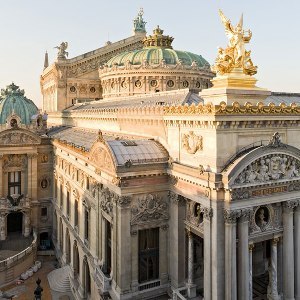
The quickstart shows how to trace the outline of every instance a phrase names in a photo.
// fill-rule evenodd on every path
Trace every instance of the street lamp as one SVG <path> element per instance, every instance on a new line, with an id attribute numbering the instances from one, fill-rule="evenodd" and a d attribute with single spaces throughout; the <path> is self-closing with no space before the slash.
<path id="1" fill-rule="evenodd" d="M 35 300 L 40 300 L 42 299 L 42 295 L 43 289 L 40 285 L 41 281 L 39 277 L 36 282 L 37 286 L 34 292 L 35 298 Z"/>

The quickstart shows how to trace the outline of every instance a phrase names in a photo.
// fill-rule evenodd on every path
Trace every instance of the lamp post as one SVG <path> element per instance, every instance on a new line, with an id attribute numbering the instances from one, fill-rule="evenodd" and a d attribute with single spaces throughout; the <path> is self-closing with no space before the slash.
<path id="1" fill-rule="evenodd" d="M 43 289 L 40 285 L 41 281 L 39 277 L 36 282 L 37 286 L 34 292 L 35 298 L 35 300 L 40 300 L 42 299 L 42 295 Z"/>

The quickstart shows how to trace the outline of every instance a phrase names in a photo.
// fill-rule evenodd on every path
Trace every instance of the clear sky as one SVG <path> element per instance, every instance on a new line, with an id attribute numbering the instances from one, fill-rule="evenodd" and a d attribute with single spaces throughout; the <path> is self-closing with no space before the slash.
<path id="1" fill-rule="evenodd" d="M 102 47 L 108 39 L 113 42 L 131 36 L 132 21 L 141 6 L 144 10 L 144 18 L 147 22 L 146 26 L 148 33 L 152 33 L 152 29 L 158 24 L 168 34 L 174 37 L 173 48 L 180 50 L 185 50 L 200 54 L 212 64 L 217 54 L 217 46 L 226 46 L 227 40 L 218 13 L 220 7 L 224 13 L 236 25 L 242 12 L 244 13 L 244 28 L 252 30 L 253 36 L 251 42 L 246 48 L 252 50 L 252 60 L 258 67 L 258 86 L 264 87 L 273 91 L 300 92 L 300 14 L 300 0 L 294 0 L 193 0 L 59 0 L 0 0 L 1 5 L 0 32 L 0 87 L 3 88 L 13 81 L 26 91 L 26 95 L 40 106 L 41 100 L 39 77 L 43 69 L 44 51 L 48 50 L 50 63 L 55 59 L 57 50 L 53 48 L 66 40 L 69 44 L 69 58 Z"/>

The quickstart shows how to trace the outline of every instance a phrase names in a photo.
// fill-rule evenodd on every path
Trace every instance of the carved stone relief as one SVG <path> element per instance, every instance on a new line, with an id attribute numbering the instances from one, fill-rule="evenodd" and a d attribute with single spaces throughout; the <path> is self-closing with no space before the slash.
<path id="1" fill-rule="evenodd" d="M 203 150 L 203 137 L 201 136 L 196 135 L 193 131 L 188 132 L 190 133 L 184 134 L 182 136 L 182 148 L 184 148 L 188 153 L 193 154 L 200 150 Z"/>
<path id="2" fill-rule="evenodd" d="M 0 144 L 39 144 L 40 142 L 41 141 L 37 138 L 35 138 L 25 133 L 21 132 L 9 131 L 11 132 L 4 133 L 0 135 Z"/>
<path id="3" fill-rule="evenodd" d="M 251 163 L 251 164 L 239 174 L 234 183 L 239 184 L 258 183 L 262 183 L 284 179 L 295 179 L 300 177 L 300 161 L 288 155 L 282 154 L 271 154 L 260 158 Z"/>
<path id="4" fill-rule="evenodd" d="M 137 204 L 132 207 L 131 212 L 131 225 L 144 224 L 145 222 L 158 221 L 164 221 L 169 219 L 169 209 L 167 201 L 161 197 L 157 195 L 148 194 L 140 199 L 139 198 Z"/>
<path id="5" fill-rule="evenodd" d="M 90 154 L 90 158 L 91 162 L 92 162 L 99 167 L 106 170 L 113 171 L 114 169 L 114 165 L 112 160 L 107 150 L 104 148 L 98 145 L 98 146 L 92 148 Z"/>
<path id="6" fill-rule="evenodd" d="M 16 168 L 14 167 L 20 168 L 22 169 L 26 167 L 26 157 L 25 155 L 11 154 L 9 155 L 4 156 L 3 163 L 3 167 L 4 169 L 11 168 Z"/>

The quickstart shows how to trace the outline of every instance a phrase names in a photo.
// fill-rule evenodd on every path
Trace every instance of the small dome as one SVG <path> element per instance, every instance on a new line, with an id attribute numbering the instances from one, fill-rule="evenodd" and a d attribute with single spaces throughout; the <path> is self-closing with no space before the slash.
<path id="1" fill-rule="evenodd" d="M 153 30 L 153 35 L 148 36 L 143 40 L 144 48 L 136 50 L 126 52 L 119 54 L 112 58 L 107 62 L 107 67 L 112 67 L 113 65 L 117 65 L 121 66 L 128 62 L 133 65 L 140 65 L 146 62 L 151 65 L 159 64 L 163 61 L 167 65 L 173 65 L 180 64 L 184 65 L 189 66 L 196 63 L 200 67 L 209 65 L 209 63 L 200 55 L 185 51 L 173 50 L 171 44 L 174 38 L 169 36 L 163 35 L 163 31 L 157 25 L 157 28 Z"/>
<path id="2" fill-rule="evenodd" d="M 34 102 L 23 95 L 25 94 L 24 90 L 20 90 L 18 86 L 13 83 L 6 87 L 6 89 L 1 89 L 0 108 L 0 124 L 5 124 L 8 117 L 14 113 L 20 117 L 21 123 L 26 125 L 30 124 L 32 116 L 38 113 L 38 109 Z"/>

